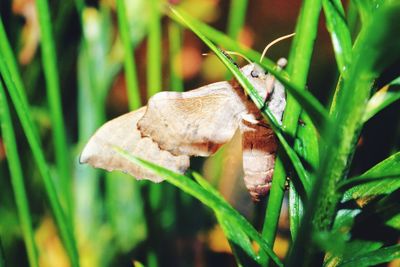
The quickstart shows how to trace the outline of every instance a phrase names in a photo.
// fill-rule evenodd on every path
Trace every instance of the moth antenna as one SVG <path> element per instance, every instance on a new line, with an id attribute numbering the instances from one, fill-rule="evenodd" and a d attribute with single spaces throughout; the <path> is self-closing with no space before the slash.
<path id="1" fill-rule="evenodd" d="M 295 33 L 290 33 L 292 34 L 285 35 L 276 39 L 268 44 L 264 49 L 260 58 L 259 62 L 261 63 L 268 49 L 275 44 L 281 41 L 289 38 L 295 35 Z"/>
<path id="2" fill-rule="evenodd" d="M 248 63 L 252 64 L 253 62 L 248 58 L 244 55 L 238 52 L 232 51 L 225 51 L 227 54 L 240 56 L 241 57 L 247 61 Z"/>

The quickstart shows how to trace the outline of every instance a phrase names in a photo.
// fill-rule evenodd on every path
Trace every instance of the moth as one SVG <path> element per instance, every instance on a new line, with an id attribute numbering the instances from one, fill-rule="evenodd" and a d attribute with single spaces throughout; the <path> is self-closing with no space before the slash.
<path id="1" fill-rule="evenodd" d="M 157 183 L 164 180 L 151 172 L 132 163 L 114 151 L 113 147 L 118 146 L 135 156 L 139 157 L 179 173 L 184 173 L 189 167 L 189 156 L 210 156 L 231 139 L 236 131 L 240 131 L 242 139 L 244 180 L 253 200 L 258 200 L 270 190 L 277 147 L 277 140 L 270 126 L 265 122 L 259 110 L 249 98 L 236 80 L 212 83 L 187 92 L 160 92 L 149 99 L 147 106 L 123 115 L 108 122 L 98 129 L 85 146 L 80 157 L 80 162 L 110 171 L 115 170 L 123 171 L 133 176 L 137 179 L 147 179 Z M 277 120 L 281 122 L 286 103 L 284 86 L 271 75 L 267 73 L 256 63 L 250 63 L 239 69 L 252 84 Z M 286 63 L 286 59 L 282 59 L 278 61 L 278 67 L 283 68 Z"/>

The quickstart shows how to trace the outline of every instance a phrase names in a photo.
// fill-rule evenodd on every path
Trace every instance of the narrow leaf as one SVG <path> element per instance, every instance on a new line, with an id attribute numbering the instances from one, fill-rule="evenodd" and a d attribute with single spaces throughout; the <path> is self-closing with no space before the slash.
<path id="1" fill-rule="evenodd" d="M 374 116 L 379 112 L 396 101 L 400 99 L 400 91 L 399 87 L 394 86 L 392 87 L 386 86 L 384 87 L 374 94 L 368 102 L 365 113 L 364 112 L 363 121 L 365 122 L 372 118 Z"/>
<path id="2" fill-rule="evenodd" d="M 201 186 L 186 176 L 179 174 L 173 172 L 160 166 L 158 166 L 152 163 L 133 156 L 120 148 L 114 147 L 117 153 L 126 158 L 130 161 L 140 166 L 150 170 L 161 177 L 165 178 L 170 183 L 196 198 L 222 216 L 226 219 L 234 221 L 248 236 L 259 244 L 261 249 L 266 252 L 277 265 L 282 266 L 282 264 L 279 259 L 268 244 L 262 238 L 260 235 L 247 220 L 234 209 L 225 201 L 221 197 L 217 197 L 212 193 L 207 190 L 208 186 Z"/>
<path id="3" fill-rule="evenodd" d="M 386 247 L 373 251 L 360 255 L 352 259 L 346 261 L 340 264 L 339 266 L 343 267 L 352 266 L 359 266 L 357 267 L 370 266 L 375 265 L 391 261 L 392 260 L 400 258 L 400 245 L 395 245 L 390 247 Z"/>
<path id="4" fill-rule="evenodd" d="M 13 189 L 21 228 L 29 260 L 30 266 L 38 266 L 38 258 L 37 249 L 35 243 L 31 214 L 29 207 L 27 194 L 26 193 L 21 165 L 12 122 L 10 113 L 4 88 L 0 80 L 0 122 L 1 130 L 4 142 L 7 159 L 11 176 L 11 182 Z"/>
<path id="5" fill-rule="evenodd" d="M 125 0 L 117 0 L 117 8 L 118 22 L 119 30 L 124 48 L 124 64 L 125 76 L 127 87 L 129 106 L 131 110 L 137 109 L 141 107 L 141 100 L 139 87 L 137 77 L 136 65 L 133 52 L 133 48 L 131 42 L 128 21 L 127 17 L 126 10 Z"/>
<path id="6" fill-rule="evenodd" d="M 355 199 L 373 196 L 383 194 L 388 194 L 400 188 L 400 152 L 396 153 L 373 167 L 360 176 L 346 180 L 338 185 L 338 190 L 341 191 L 347 190 L 344 196 L 344 200 Z"/>
<path id="7" fill-rule="evenodd" d="M 352 46 L 351 36 L 346 20 L 344 10 L 342 4 L 340 0 L 323 0 L 323 7 L 327 23 L 327 28 L 330 33 L 332 42 L 339 71 L 341 75 L 345 74 L 346 67 L 351 60 Z"/>
<path id="8" fill-rule="evenodd" d="M 279 69 L 269 60 L 264 60 L 259 64 L 273 75 L 284 85 L 290 95 L 291 94 L 295 98 L 308 114 L 318 128 L 321 129 L 325 123 L 329 123 L 328 113 L 322 105 L 311 93 L 296 85 L 292 82 L 285 71 Z M 254 61 L 258 61 L 260 54 L 249 49 L 245 49 L 239 44 L 227 36 L 192 18 L 183 11 L 171 7 L 172 13 L 171 17 L 190 29 L 210 47 L 210 49 L 218 55 L 215 50 L 211 48 L 210 44 L 213 45 L 210 40 L 217 41 L 221 41 L 220 45 L 244 54 Z M 241 83 L 240 79 L 235 76 L 238 80 Z M 231 69 L 227 66 L 231 71 Z"/>

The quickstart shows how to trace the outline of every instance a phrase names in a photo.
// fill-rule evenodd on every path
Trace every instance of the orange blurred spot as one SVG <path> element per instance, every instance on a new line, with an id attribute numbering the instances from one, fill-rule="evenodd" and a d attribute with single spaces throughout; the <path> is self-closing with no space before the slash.
<path id="1" fill-rule="evenodd" d="M 247 47 L 252 47 L 252 46 L 254 43 L 254 32 L 249 27 L 245 26 L 244 26 L 242 30 L 239 33 L 238 39 L 240 43 Z"/>
<path id="2" fill-rule="evenodd" d="M 1 161 L 6 158 L 6 154 L 4 144 L 2 139 L 0 137 L 0 161 Z"/>
<path id="3" fill-rule="evenodd" d="M 70 265 L 68 257 L 64 249 L 60 239 L 57 234 L 57 230 L 54 223 L 50 217 L 45 217 L 39 227 L 36 231 L 35 236 L 39 252 L 39 265 L 42 267 L 50 267 L 54 266 L 63 267 L 69 267 Z"/>
<path id="4" fill-rule="evenodd" d="M 34 0 L 13 0 L 12 7 L 13 12 L 24 17 L 25 19 L 25 25 L 24 25 L 21 33 L 23 46 L 19 54 L 19 62 L 24 65 L 28 64 L 34 56 L 38 46 L 40 33 L 36 9 Z"/>
<path id="5" fill-rule="evenodd" d="M 189 46 L 184 46 L 183 48 L 178 55 L 174 58 L 173 63 L 174 72 L 183 79 L 188 79 L 192 78 L 198 74 L 202 61 L 202 57 L 199 49 L 195 47 Z"/>
<path id="6" fill-rule="evenodd" d="M 277 235 L 274 245 L 273 250 L 279 258 L 283 259 L 286 255 L 288 251 L 289 245 L 289 240 Z"/>
<path id="7" fill-rule="evenodd" d="M 216 225 L 208 234 L 206 238 L 206 241 L 210 250 L 220 253 L 232 253 L 230 246 L 224 234 L 224 233 L 219 225 Z"/>

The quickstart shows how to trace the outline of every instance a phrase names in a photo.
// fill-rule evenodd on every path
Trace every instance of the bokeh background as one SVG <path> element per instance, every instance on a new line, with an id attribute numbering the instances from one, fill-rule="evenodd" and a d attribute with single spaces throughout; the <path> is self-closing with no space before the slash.
<path id="1" fill-rule="evenodd" d="M 68 144 L 69 174 L 70 198 L 62 198 L 63 207 L 70 207 L 82 266 L 131 266 L 134 260 L 149 266 L 236 266 L 228 244 L 211 211 L 189 196 L 166 183 L 158 184 L 136 180 L 122 173 L 109 173 L 78 164 L 79 153 L 86 141 L 103 122 L 129 111 L 125 74 L 123 68 L 124 53 L 118 29 L 115 0 L 86 1 L 81 14 L 74 1 L 50 1 L 51 20 L 57 51 L 56 55 L 60 80 L 62 107 Z M 31 112 L 40 134 L 46 158 L 53 168 L 52 176 L 60 196 L 65 195 L 65 188 L 56 169 L 51 119 L 46 94 L 35 0 L 1 0 L 0 14 L 19 64 L 31 108 Z M 162 71 L 162 90 L 189 90 L 213 82 L 230 79 L 226 69 L 214 55 L 201 55 L 209 52 L 205 45 L 192 33 L 179 27 L 166 16 L 161 14 L 161 53 L 158 63 Z M 41 266 L 70 266 L 59 237 L 46 198 L 41 178 L 18 120 L 12 108 L 14 124 L 36 239 L 39 249 Z M 254 205 L 245 189 L 242 177 L 240 138 L 236 137 L 210 158 L 193 158 L 191 168 L 200 172 L 220 191 L 231 204 L 257 226 L 263 217 L 265 201 Z M 301 1 L 252 0 L 248 2 L 244 24 L 234 37 L 247 46 L 261 52 L 268 43 L 279 37 L 293 32 Z M 392 148 L 399 147 L 400 128 L 398 111 L 400 107 L 398 102 L 374 117 L 365 127 L 351 172 L 360 174 L 387 156 Z M 28 262 L 19 222 L 4 149 L 0 138 L 0 240 L 5 257 L 10 266 L 27 266 Z M 148 32 L 151 15 L 150 0 L 125 1 L 137 70 L 142 103 L 146 103 L 151 91 L 148 65 Z M 307 86 L 327 106 L 337 80 L 336 66 L 328 33 L 322 16 Z M 179 6 L 188 13 L 222 32 L 226 32 L 231 0 L 176 0 L 169 3 Z M 284 207 L 275 250 L 280 257 L 284 257 L 289 243 L 287 212 Z M 281 57 L 287 57 L 292 40 L 286 40 L 272 47 L 266 56 L 275 61 Z M 171 31 L 177 31 L 182 41 L 178 53 L 170 54 Z M 173 83 L 173 74 L 183 83 Z M 236 58 L 241 66 L 246 62 Z"/>

